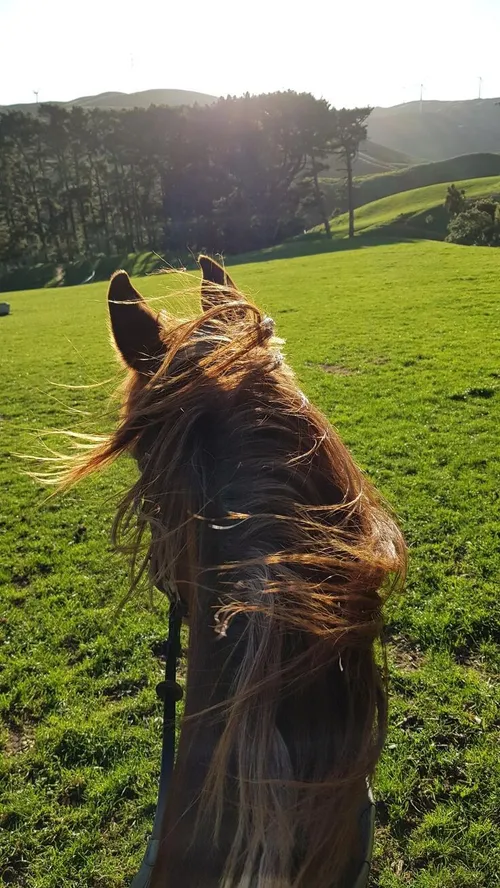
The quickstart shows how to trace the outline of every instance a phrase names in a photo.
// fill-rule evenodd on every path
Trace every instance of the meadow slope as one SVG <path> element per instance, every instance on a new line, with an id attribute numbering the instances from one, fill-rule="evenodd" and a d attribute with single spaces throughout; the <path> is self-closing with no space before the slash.
<path id="1" fill-rule="evenodd" d="M 449 217 L 444 208 L 444 203 L 448 186 L 453 182 L 446 182 L 400 192 L 363 205 L 355 211 L 355 227 L 357 232 L 375 231 L 375 229 L 392 228 L 400 234 L 407 230 L 410 235 L 445 237 Z M 480 197 L 500 193 L 500 176 L 490 176 L 472 179 L 458 180 L 454 184 L 465 191 L 467 198 Z M 344 237 L 348 231 L 348 214 L 344 213 L 331 220 L 331 228 L 333 236 Z M 316 226 L 314 231 L 321 231 L 322 226 Z"/>
<path id="2" fill-rule="evenodd" d="M 397 511 L 411 549 L 407 591 L 389 603 L 387 631 L 392 698 L 390 734 L 375 786 L 379 814 L 372 888 L 495 888 L 500 870 L 499 658 L 500 478 L 500 302 L 498 296 L 498 251 L 422 241 L 245 265 L 231 270 L 238 282 L 273 315 L 287 343 L 286 352 L 307 394 L 327 412 L 357 459 Z M 106 430 L 116 415 L 116 401 L 109 398 L 121 376 L 108 341 L 104 283 L 84 287 L 11 294 L 12 315 L 0 319 L 1 388 L 0 405 L 0 667 L 1 766 L 0 881 L 25 888 L 120 888 L 128 884 L 143 852 L 154 809 L 160 745 L 159 705 L 153 689 L 162 669 L 157 652 L 165 631 L 165 607 L 159 598 L 151 611 L 144 592 L 116 611 L 127 589 L 127 565 L 109 546 L 109 530 L 116 502 L 135 474 L 128 459 L 66 495 L 52 498 L 24 474 L 17 453 L 44 453 L 38 435 L 44 429 Z M 159 305 L 194 307 L 196 296 L 177 293 L 187 279 L 170 275 L 141 279 L 138 286 Z"/>

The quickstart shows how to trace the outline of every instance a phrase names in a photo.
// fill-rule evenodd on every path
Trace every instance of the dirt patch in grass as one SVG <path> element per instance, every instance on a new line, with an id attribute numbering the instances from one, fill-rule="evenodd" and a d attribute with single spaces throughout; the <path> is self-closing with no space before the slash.
<path id="1" fill-rule="evenodd" d="M 419 648 L 414 646 L 408 639 L 403 636 L 399 635 L 391 637 L 388 641 L 388 655 L 389 663 L 399 670 L 406 672 L 412 672 L 417 670 L 423 666 L 425 658 L 423 653 Z"/>
<path id="2" fill-rule="evenodd" d="M 306 366 L 321 370 L 326 373 L 333 375 L 344 376 L 349 376 L 358 374 L 360 371 L 356 369 L 349 368 L 341 365 L 326 363 L 320 363 L 306 362 Z"/>
<path id="3" fill-rule="evenodd" d="M 18 755 L 28 751 L 33 747 L 35 742 L 34 735 L 34 725 L 30 723 L 25 723 L 20 726 L 9 726 L 6 741 L 4 748 L 5 753 L 10 756 Z"/>

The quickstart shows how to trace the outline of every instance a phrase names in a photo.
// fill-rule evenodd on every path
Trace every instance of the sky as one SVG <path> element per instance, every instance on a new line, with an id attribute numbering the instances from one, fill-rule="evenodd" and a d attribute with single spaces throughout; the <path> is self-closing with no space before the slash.
<path id="1" fill-rule="evenodd" d="M 388 106 L 420 98 L 420 84 L 424 84 L 424 99 L 456 99 L 477 98 L 481 76 L 483 97 L 500 97 L 500 67 L 498 63 L 498 43 L 500 35 L 500 0 L 347 0 L 214 0 L 210 3 L 194 0 L 88 0 L 78 4 L 63 0 L 0 0 L 0 104 L 34 101 L 34 90 L 39 91 L 39 101 L 66 100 L 107 91 L 133 92 L 152 88 L 188 89 L 218 95 L 267 92 L 282 89 L 306 90 L 338 107 L 370 104 Z"/>

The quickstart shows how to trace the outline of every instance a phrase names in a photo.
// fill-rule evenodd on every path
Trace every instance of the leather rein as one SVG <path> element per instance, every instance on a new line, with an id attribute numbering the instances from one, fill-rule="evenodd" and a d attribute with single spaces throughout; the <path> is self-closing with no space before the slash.
<path id="1" fill-rule="evenodd" d="M 165 657 L 165 677 L 156 687 L 157 694 L 163 702 L 162 751 L 158 798 L 152 832 L 139 870 L 131 884 L 131 888 L 146 888 L 150 885 L 152 873 L 158 854 L 161 837 L 161 829 L 165 813 L 169 786 L 174 767 L 176 739 L 176 704 L 183 698 L 183 690 L 177 681 L 177 667 L 181 652 L 181 627 L 185 612 L 180 602 L 174 602 L 170 604 L 168 636 L 163 645 L 163 653 Z"/>

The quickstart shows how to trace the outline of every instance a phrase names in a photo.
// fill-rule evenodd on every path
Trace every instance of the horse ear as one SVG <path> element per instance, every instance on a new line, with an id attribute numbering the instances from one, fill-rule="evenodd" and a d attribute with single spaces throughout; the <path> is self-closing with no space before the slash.
<path id="1" fill-rule="evenodd" d="M 162 326 L 143 298 L 133 286 L 127 273 L 121 269 L 112 276 L 108 292 L 108 303 L 113 337 L 118 351 L 127 366 L 139 372 L 148 374 L 155 370 L 165 353 L 165 347 L 161 337 Z"/>
<path id="2" fill-rule="evenodd" d="M 203 312 L 215 306 L 222 304 L 227 301 L 241 300 L 241 295 L 239 294 L 236 286 L 224 268 L 214 260 L 209 257 L 204 255 L 200 255 L 199 262 L 202 272 L 201 299 Z"/>

